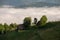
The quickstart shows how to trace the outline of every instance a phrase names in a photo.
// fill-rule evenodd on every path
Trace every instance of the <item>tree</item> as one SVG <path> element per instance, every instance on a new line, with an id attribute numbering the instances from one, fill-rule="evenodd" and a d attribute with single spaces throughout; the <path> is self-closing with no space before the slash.
<path id="1" fill-rule="evenodd" d="M 17 29 L 17 24 L 16 23 L 13 24 L 15 29 L 16 27 Z"/>
<path id="2" fill-rule="evenodd" d="M 13 28 L 16 28 L 17 24 L 16 23 L 12 23 L 9 25 Z"/>
<path id="3" fill-rule="evenodd" d="M 37 24 L 37 18 L 34 18 L 34 24 Z"/>
<path id="4" fill-rule="evenodd" d="M 9 27 L 5 22 L 4 25 L 5 31 L 3 32 L 5 32 L 9 31 Z"/>
<path id="5" fill-rule="evenodd" d="M 12 31 L 12 27 L 13 29 L 14 27 L 12 22 L 9 26 L 9 31 Z"/>
<path id="6" fill-rule="evenodd" d="M 45 25 L 47 21 L 47 18 L 44 14 L 38 22 L 37 25 L 38 26 L 40 27 Z"/>
<path id="7" fill-rule="evenodd" d="M 37 22 L 37 26 L 40 27 L 40 20 Z"/>
<path id="8" fill-rule="evenodd" d="M 24 20 L 23 24 L 25 28 L 29 28 L 31 24 L 31 17 L 26 17 Z"/>
<path id="9" fill-rule="evenodd" d="M 0 25 L 0 34 L 3 34 L 4 28 L 4 27 L 1 23 Z"/>
<path id="10" fill-rule="evenodd" d="M 17 26 L 17 24 L 15 23 L 11 23 L 10 26 L 10 31 L 12 31 L 16 30 Z"/>
<path id="11" fill-rule="evenodd" d="M 11 22 L 10 27 L 14 28 L 13 22 L 12 24 Z"/>

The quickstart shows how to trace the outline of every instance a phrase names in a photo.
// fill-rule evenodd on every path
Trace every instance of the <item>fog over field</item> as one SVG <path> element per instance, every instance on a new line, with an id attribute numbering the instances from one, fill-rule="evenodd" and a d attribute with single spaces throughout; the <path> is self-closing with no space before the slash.
<path id="1" fill-rule="evenodd" d="M 47 1 L 47 0 L 0 0 L 0 23 L 8 23 L 9 24 L 13 22 L 13 23 L 23 23 L 23 19 L 28 16 L 28 17 L 32 17 L 32 19 L 36 17 L 37 18 L 40 19 L 42 15 L 46 15 L 48 17 L 48 21 L 57 21 L 60 20 L 60 1 L 59 0 L 52 0 L 50 1 L 50 0 Z M 42 6 L 42 3 L 44 6 Z M 39 4 L 40 2 L 41 4 Z M 21 7 L 23 7 L 22 9 Z M 25 9 L 24 7 L 26 7 Z M 50 5 L 50 6 L 47 6 Z M 22 5 L 24 5 L 22 6 Z M 41 5 L 39 6 L 39 5 Z M 45 3 L 46 3 L 46 4 Z M 38 4 L 38 5 L 37 4 Z M 56 5 L 55 5 L 56 4 Z M 37 5 L 37 6 L 36 5 Z"/>

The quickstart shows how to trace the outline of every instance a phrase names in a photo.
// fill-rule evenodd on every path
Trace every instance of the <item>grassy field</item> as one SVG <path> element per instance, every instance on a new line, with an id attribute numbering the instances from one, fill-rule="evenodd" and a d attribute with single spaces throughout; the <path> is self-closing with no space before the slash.
<path id="1" fill-rule="evenodd" d="M 2 35 L 4 34 L 0 35 L 0 40 L 60 40 L 60 24 L 58 23 L 47 23 L 50 24 L 45 26 L 47 27 L 40 29 L 32 29 L 26 30 L 22 30 L 18 32 L 15 31 L 11 32 L 7 32 L 9 33 Z M 55 24 L 56 24 L 56 25 L 55 26 Z M 50 26 L 49 27 L 49 25 L 50 25 Z M 52 26 L 52 27 L 51 28 L 51 26 Z"/>
<path id="2" fill-rule="evenodd" d="M 20 32 L 10 32 L 4 35 L 0 35 L 0 40 L 60 40 L 60 29 L 58 28 L 49 28 L 51 29 L 39 30 L 28 30 L 27 32 L 27 30 Z"/>

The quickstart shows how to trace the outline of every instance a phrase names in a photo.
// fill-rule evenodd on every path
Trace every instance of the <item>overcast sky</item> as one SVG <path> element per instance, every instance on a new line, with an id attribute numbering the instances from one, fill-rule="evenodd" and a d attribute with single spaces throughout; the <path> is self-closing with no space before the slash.
<path id="1" fill-rule="evenodd" d="M 36 18 L 40 19 L 42 15 L 46 15 L 48 19 L 48 21 L 51 21 L 60 20 L 60 6 L 56 7 L 55 6 L 53 7 L 38 7 L 40 8 L 34 7 L 28 7 L 24 9 L 25 8 L 9 8 L 9 7 L 21 5 L 25 4 L 29 4 L 35 2 L 40 2 L 53 3 L 60 4 L 59 2 L 60 2 L 59 0 L 58 1 L 56 0 L 0 0 L 0 5 L 1 3 L 2 7 L 0 7 L 0 23 L 8 23 L 9 24 L 13 22 L 14 23 L 23 23 L 23 19 L 28 16 L 32 17 L 32 19 L 36 17 Z"/>

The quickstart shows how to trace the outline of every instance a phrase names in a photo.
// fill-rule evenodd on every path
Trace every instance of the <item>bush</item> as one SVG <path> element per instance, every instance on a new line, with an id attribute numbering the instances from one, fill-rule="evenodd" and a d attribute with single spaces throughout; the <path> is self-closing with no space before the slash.
<path id="1" fill-rule="evenodd" d="M 5 31 L 3 32 L 5 32 L 9 31 L 9 27 L 5 22 L 4 25 Z"/>
<path id="2" fill-rule="evenodd" d="M 34 18 L 34 24 L 37 24 L 37 18 Z"/>
<path id="3" fill-rule="evenodd" d="M 24 20 L 23 24 L 25 28 L 29 28 L 31 25 L 31 17 L 26 17 Z"/>
<path id="4" fill-rule="evenodd" d="M 47 21 L 47 18 L 44 14 L 38 22 L 37 25 L 39 27 L 41 27 L 45 25 Z"/>
<path id="5" fill-rule="evenodd" d="M 3 34 L 4 29 L 5 30 L 3 25 L 1 23 L 0 26 L 0 34 Z"/>

